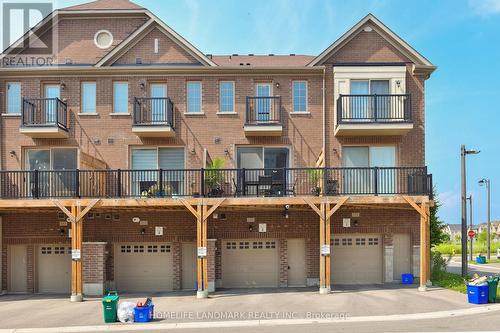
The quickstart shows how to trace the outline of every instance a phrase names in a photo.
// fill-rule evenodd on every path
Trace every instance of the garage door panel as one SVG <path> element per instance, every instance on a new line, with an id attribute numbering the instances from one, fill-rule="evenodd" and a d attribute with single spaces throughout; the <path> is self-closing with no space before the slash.
<path id="1" fill-rule="evenodd" d="M 222 257 L 222 281 L 223 287 L 230 288 L 263 287 L 277 287 L 279 276 L 279 262 L 277 241 L 273 240 L 231 240 L 223 242 Z"/>
<path id="2" fill-rule="evenodd" d="M 116 287 L 119 291 L 134 292 L 144 292 L 151 291 L 155 292 L 164 291 L 169 291 L 173 289 L 173 258 L 170 244 L 150 244 L 146 243 L 142 244 L 124 244 L 115 244 L 115 279 Z"/>
<path id="3" fill-rule="evenodd" d="M 358 234 L 346 234 L 344 235 L 332 235 L 331 248 L 332 248 L 331 269 L 331 278 L 333 284 L 361 284 L 382 283 L 382 274 L 383 270 L 382 259 L 382 247 L 380 235 Z"/>
<path id="4" fill-rule="evenodd" d="M 38 247 L 37 258 L 38 286 L 38 291 L 42 293 L 69 293 L 71 289 L 71 247 L 67 245 L 53 245 L 47 244 Z"/>

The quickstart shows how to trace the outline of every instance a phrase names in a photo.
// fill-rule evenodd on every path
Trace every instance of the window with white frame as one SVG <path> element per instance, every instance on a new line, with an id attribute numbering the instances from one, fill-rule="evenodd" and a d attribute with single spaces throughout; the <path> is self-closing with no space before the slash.
<path id="1" fill-rule="evenodd" d="M 234 105 L 235 93 L 235 81 L 221 81 L 219 84 L 219 95 L 220 113 L 234 113 L 235 111 Z"/>
<path id="2" fill-rule="evenodd" d="M 96 113 L 96 83 L 94 82 L 83 82 L 81 86 L 81 113 Z"/>
<path id="3" fill-rule="evenodd" d="M 113 113 L 120 114 L 120 113 L 124 114 L 128 113 L 128 82 L 114 82 L 113 85 Z"/>
<path id="4" fill-rule="evenodd" d="M 22 101 L 21 92 L 21 83 L 15 82 L 11 82 L 7 83 L 7 98 L 6 102 L 7 106 L 7 113 L 10 114 L 20 114 L 21 112 L 21 99 Z"/>
<path id="5" fill-rule="evenodd" d="M 193 81 L 189 82 L 187 82 L 187 113 L 201 113 L 202 111 L 202 86 L 201 82 Z"/>
<path id="6" fill-rule="evenodd" d="M 308 92 L 307 81 L 293 81 L 292 87 L 293 99 L 293 112 L 307 112 L 307 98 Z"/>

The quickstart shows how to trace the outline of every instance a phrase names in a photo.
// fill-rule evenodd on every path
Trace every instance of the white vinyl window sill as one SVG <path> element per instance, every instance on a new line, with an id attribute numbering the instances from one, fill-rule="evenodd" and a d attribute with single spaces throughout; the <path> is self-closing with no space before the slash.
<path id="1" fill-rule="evenodd" d="M 203 112 L 184 112 L 184 115 L 187 116 L 195 116 L 193 117 L 201 116 L 205 116 L 205 113 Z"/>
<path id="2" fill-rule="evenodd" d="M 79 116 L 97 116 L 100 114 L 98 113 L 78 113 Z"/>
<path id="3" fill-rule="evenodd" d="M 218 112 L 215 114 L 220 115 L 236 115 L 239 113 L 235 112 Z"/>
<path id="4" fill-rule="evenodd" d="M 2 113 L 1 115 L 4 117 L 20 117 L 21 115 L 21 113 Z"/>
<path id="5" fill-rule="evenodd" d="M 303 115 L 310 115 L 311 113 L 307 111 L 305 112 L 290 112 L 290 115 L 298 116 Z"/>
<path id="6" fill-rule="evenodd" d="M 129 116 L 132 114 L 128 113 L 110 113 L 110 116 Z"/>

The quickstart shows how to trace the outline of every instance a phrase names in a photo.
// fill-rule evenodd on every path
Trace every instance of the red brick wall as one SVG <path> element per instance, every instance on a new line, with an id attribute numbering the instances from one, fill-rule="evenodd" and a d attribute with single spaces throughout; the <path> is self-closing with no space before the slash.
<path id="1" fill-rule="evenodd" d="M 84 283 L 106 283 L 106 265 L 107 257 L 106 250 L 107 244 L 103 242 L 84 242 L 82 252 L 84 254 L 82 259 L 83 279 Z"/>
<path id="2" fill-rule="evenodd" d="M 157 28 L 155 28 L 139 41 L 136 45 L 131 48 L 114 63 L 119 64 L 136 64 L 136 58 L 142 58 L 142 64 L 197 64 L 195 63 L 201 64 L 196 59 L 176 43 Z M 157 54 L 154 53 L 154 39 L 159 39 L 159 49 Z"/>
<path id="3" fill-rule="evenodd" d="M 64 82 L 66 87 L 61 93 L 61 98 L 68 100 L 70 135 L 69 139 L 32 139 L 19 133 L 20 117 L 1 117 L 0 143 L 2 154 L 2 169 L 20 169 L 23 161 L 23 149 L 30 147 L 70 146 L 79 147 L 81 151 L 106 162 L 110 168 L 129 168 L 129 146 L 184 146 L 186 153 L 186 167 L 202 167 L 204 148 L 207 148 L 212 158 L 221 157 L 226 160 L 226 167 L 234 167 L 235 145 L 283 145 L 292 147 L 293 166 L 313 166 L 322 147 L 322 138 L 319 133 L 322 126 L 322 95 L 321 88 L 322 80 L 320 76 L 289 76 L 263 77 L 259 76 L 189 77 L 168 76 L 158 77 L 112 77 L 100 78 L 96 77 L 74 78 L 39 78 L 22 80 L 22 95 L 26 97 L 40 97 L 42 82 Z M 173 99 L 176 121 L 176 138 L 167 139 L 140 139 L 131 130 L 132 116 L 112 116 L 112 80 L 129 80 L 129 89 L 130 113 L 134 96 L 142 97 L 147 95 L 147 89 L 142 91 L 138 84 L 143 81 L 150 82 L 160 80 L 167 84 L 168 95 Z M 246 97 L 255 95 L 254 87 L 256 82 L 264 79 L 280 84 L 280 89 L 274 87 L 274 93 L 282 96 L 285 129 L 283 137 L 268 137 L 246 138 L 243 131 Z M 290 115 L 292 106 L 291 87 L 293 79 L 307 79 L 309 83 L 309 115 Z M 218 115 L 219 105 L 218 80 L 236 80 L 236 115 Z M 185 116 L 186 107 L 186 81 L 195 80 L 202 80 L 203 88 L 203 116 Z M 98 116 L 79 116 L 80 108 L 80 89 L 81 81 L 95 80 L 97 84 L 97 108 Z M 5 96 L 5 85 L 9 80 L 0 80 L 0 96 Z M 5 112 L 5 100 L 1 100 L 0 111 Z M 114 138 L 114 144 L 107 144 L 108 137 Z M 93 144 L 96 138 L 100 139 L 101 145 Z M 213 143 L 216 137 L 221 139 L 219 144 Z M 10 156 L 9 151 L 16 151 L 14 158 Z M 227 148 L 229 156 L 224 153 Z"/>
<path id="4" fill-rule="evenodd" d="M 215 274 L 215 279 L 221 279 L 220 241 L 224 239 L 253 239 L 258 238 L 278 240 L 280 248 L 280 285 L 287 285 L 287 271 L 286 240 L 290 238 L 306 238 L 307 278 L 317 278 L 319 273 L 319 217 L 311 211 L 301 211 L 291 209 L 288 220 L 283 217 L 282 211 L 218 211 L 220 218 L 221 212 L 226 214 L 226 220 L 209 218 L 208 227 L 208 239 L 215 239 L 216 255 L 212 262 L 215 266 L 211 274 Z M 180 289 L 181 264 L 180 241 L 195 241 L 196 233 L 194 217 L 189 212 L 120 213 L 120 221 L 105 220 L 103 211 L 100 219 L 84 220 L 84 242 L 108 242 L 108 252 L 105 275 L 108 280 L 113 281 L 113 244 L 117 242 L 173 242 L 174 268 L 174 287 Z M 416 212 L 408 210 L 372 209 L 341 209 L 332 218 L 332 233 L 374 233 L 384 235 L 385 244 L 390 246 L 393 233 L 411 233 L 412 244 L 419 244 L 419 218 Z M 33 250 L 33 245 L 47 243 L 69 243 L 69 237 L 59 235 L 59 226 L 56 213 L 41 213 L 39 214 L 6 214 L 3 218 L 3 236 L 4 252 L 2 274 L 5 284 L 7 280 L 7 245 L 12 244 L 29 244 Z M 136 216 L 148 221 L 148 226 L 141 226 L 131 220 Z M 154 236 L 154 226 L 164 226 L 164 236 Z M 342 228 L 343 217 L 351 217 L 351 228 Z M 267 223 L 267 233 L 258 233 L 258 223 Z M 29 282 L 33 280 L 33 270 L 28 267 Z M 256 222 L 247 222 L 247 217 L 254 217 Z M 352 212 L 359 213 L 359 217 L 353 219 Z M 146 228 L 146 235 L 141 235 L 141 228 Z M 33 264 L 33 255 L 31 250 L 31 259 L 27 259 Z M 101 261 L 96 261 L 98 266 L 102 267 Z M 83 256 L 87 255 L 85 246 Z M 28 285 L 34 288 L 32 281 Z M 358 226 L 353 226 L 356 219 Z M 252 224 L 252 232 L 248 229 Z"/>

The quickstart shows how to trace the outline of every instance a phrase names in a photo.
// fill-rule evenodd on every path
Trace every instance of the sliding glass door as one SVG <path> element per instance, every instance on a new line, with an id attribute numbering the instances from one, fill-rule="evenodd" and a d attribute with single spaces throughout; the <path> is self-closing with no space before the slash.
<path id="1" fill-rule="evenodd" d="M 138 148 L 131 151 L 131 163 L 133 171 L 132 176 L 132 196 L 150 197 L 171 196 L 184 195 L 185 186 L 184 181 L 185 177 L 184 172 L 184 148 L 148 148 L 146 149 Z M 160 175 L 160 169 L 162 170 Z"/>
<path id="2" fill-rule="evenodd" d="M 343 192 L 347 194 L 372 194 L 376 192 L 379 194 L 391 194 L 395 192 L 396 184 L 395 170 L 393 169 L 396 165 L 396 150 L 394 146 L 358 146 L 354 147 L 343 147 L 342 154 L 343 165 L 346 169 L 343 170 Z M 375 167 L 381 168 L 376 172 Z"/>

